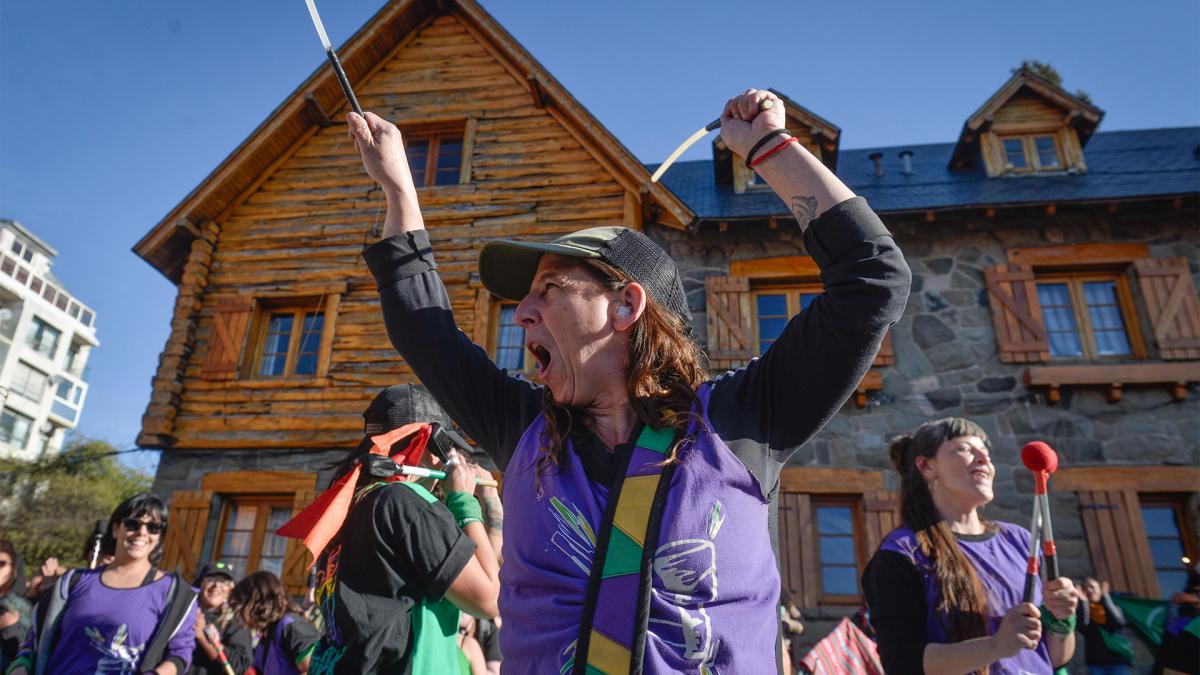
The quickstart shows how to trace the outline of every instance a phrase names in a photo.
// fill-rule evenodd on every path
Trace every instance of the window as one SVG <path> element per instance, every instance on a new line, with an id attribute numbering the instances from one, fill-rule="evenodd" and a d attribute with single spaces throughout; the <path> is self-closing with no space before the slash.
<path id="1" fill-rule="evenodd" d="M 1036 286 L 1052 358 L 1085 358 L 1090 359 L 1107 357 L 1136 356 L 1128 328 L 1133 322 L 1132 300 L 1123 277 L 1113 274 L 1096 275 L 1038 276 Z"/>
<path id="2" fill-rule="evenodd" d="M 26 342 L 29 347 L 48 358 L 53 359 L 55 355 L 62 332 L 37 317 L 33 317 L 29 328 L 26 334 Z"/>
<path id="3" fill-rule="evenodd" d="M 48 377 L 46 373 L 32 367 L 22 361 L 18 361 L 10 385 L 10 390 L 14 393 L 19 395 L 36 403 L 40 403 L 47 388 Z"/>
<path id="4" fill-rule="evenodd" d="M 24 448 L 28 442 L 33 420 L 26 416 L 6 408 L 0 414 L 0 442 L 5 442 L 16 448 Z"/>
<path id="5" fill-rule="evenodd" d="M 1060 170 L 1063 168 L 1057 135 L 1044 134 L 1000 137 L 1005 163 L 1005 169 L 1010 172 L 1019 173 Z"/>
<path id="6" fill-rule="evenodd" d="M 232 499 L 226 506 L 218 539 L 220 545 L 215 558 L 233 564 L 240 577 L 261 570 L 271 571 L 282 578 L 286 538 L 276 535 L 274 531 L 291 519 L 292 503 L 290 498 L 260 498 L 248 497 Z"/>
<path id="7" fill-rule="evenodd" d="M 1185 532 L 1189 532 L 1183 501 L 1143 494 L 1140 508 L 1150 551 L 1154 574 L 1158 583 L 1159 593 L 1162 598 L 1168 598 L 1174 593 L 1185 590 L 1187 577 L 1186 566 L 1195 552 L 1189 545 Z"/>
<path id="8" fill-rule="evenodd" d="M 784 468 L 780 473 L 778 511 L 779 566 L 782 586 L 801 608 L 814 608 L 824 605 L 855 605 L 861 603 L 860 577 L 865 563 L 881 543 L 883 537 L 899 525 L 898 502 L 895 494 L 885 490 L 884 472 L 828 467 Z"/>
<path id="9" fill-rule="evenodd" d="M 814 501 L 813 506 L 818 537 L 818 563 L 820 568 L 821 594 L 824 598 L 836 601 L 857 598 L 860 594 L 859 584 L 860 568 L 859 542 L 861 538 L 857 499 Z"/>
<path id="10" fill-rule="evenodd" d="M 83 395 L 83 386 L 77 384 L 65 377 L 59 376 L 60 380 L 55 392 L 55 397 L 51 405 L 51 413 L 60 417 L 72 423 L 76 422 L 81 408 Z"/>
<path id="11" fill-rule="evenodd" d="M 528 355 L 524 345 L 524 330 L 516 321 L 516 304 L 504 303 L 499 306 L 497 313 L 495 343 L 493 352 L 496 364 L 500 367 L 516 372 L 521 372 L 534 367 L 533 359 Z"/>
<path id="12" fill-rule="evenodd" d="M 758 291 L 754 293 L 754 302 L 756 337 L 759 354 L 765 353 L 770 346 L 782 333 L 790 318 L 809 306 L 812 301 L 821 294 L 822 290 L 820 286 L 803 286 L 795 288 L 784 288 Z"/>
<path id="13" fill-rule="evenodd" d="M 318 307 L 267 307 L 261 316 L 256 365 L 253 372 L 259 377 L 277 377 L 312 376 L 317 373 L 325 321 L 324 312 Z"/>
<path id="14" fill-rule="evenodd" d="M 415 185 L 421 187 L 453 185 L 459 184 L 462 175 L 464 148 L 464 130 L 461 124 L 436 128 L 418 129 L 405 135 L 407 156 Z"/>
<path id="15" fill-rule="evenodd" d="M 21 241 L 14 239 L 11 249 L 14 254 L 22 258 L 26 262 L 32 262 L 33 256 L 33 251 L 28 247 L 24 245 Z"/>

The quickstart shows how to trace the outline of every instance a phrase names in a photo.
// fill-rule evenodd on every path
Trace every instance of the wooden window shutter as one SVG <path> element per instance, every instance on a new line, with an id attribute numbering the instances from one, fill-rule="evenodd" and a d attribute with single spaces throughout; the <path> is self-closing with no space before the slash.
<path id="1" fill-rule="evenodd" d="M 814 543 L 816 539 L 815 525 L 809 494 L 782 491 L 779 496 L 778 535 L 780 573 L 782 585 L 799 608 L 815 608 L 818 604 L 817 594 L 819 586 L 816 576 L 821 572 L 816 558 Z"/>
<path id="2" fill-rule="evenodd" d="M 1194 359 L 1200 358 L 1200 303 L 1186 258 L 1156 259 L 1135 260 L 1140 286 L 1148 311 L 1160 357 L 1165 360 Z"/>
<path id="3" fill-rule="evenodd" d="M 1116 491 L 1078 492 L 1085 534 L 1097 578 L 1110 580 L 1114 590 L 1148 598 L 1157 597 L 1159 591 L 1140 508 L 1140 504 L 1136 491 Z"/>
<path id="4" fill-rule="evenodd" d="M 872 365 L 874 367 L 890 366 L 895 364 L 895 359 L 891 329 L 889 328 L 883 339 L 879 350 Z"/>
<path id="5" fill-rule="evenodd" d="M 289 594 L 295 596 L 304 596 L 307 591 L 307 582 L 311 556 L 302 540 L 289 538 L 287 542 L 284 555 L 282 580 Z M 293 501 L 293 517 L 309 505 L 316 497 L 316 491 L 312 489 L 306 489 L 296 492 Z"/>
<path id="6" fill-rule="evenodd" d="M 1001 264 L 985 270 L 985 278 L 1001 361 L 1008 363 L 1025 363 L 1046 361 L 1050 359 L 1048 338 L 1043 323 L 1032 266 L 1019 264 Z"/>
<path id="7" fill-rule="evenodd" d="M 231 298 L 222 298 L 217 305 L 208 339 L 207 350 L 200 374 L 207 379 L 233 379 L 237 376 L 242 344 L 251 315 L 253 299 L 239 296 Z"/>
<path id="8" fill-rule="evenodd" d="M 198 570 L 199 558 L 207 527 L 213 491 L 175 491 L 170 498 L 168 527 L 163 544 L 163 557 L 159 567 L 165 570 L 179 572 L 184 580 L 190 583 Z"/>
<path id="9" fill-rule="evenodd" d="M 757 355 L 754 343 L 753 315 L 751 309 L 750 285 L 748 277 L 731 277 L 711 276 L 706 279 L 706 302 L 708 349 L 711 368 L 715 370 L 737 369 Z"/>
<path id="10" fill-rule="evenodd" d="M 863 510 L 866 553 L 868 561 L 878 549 L 885 536 L 900 525 L 900 516 L 898 506 L 898 496 L 895 492 L 882 491 L 866 492 L 863 497 Z"/>

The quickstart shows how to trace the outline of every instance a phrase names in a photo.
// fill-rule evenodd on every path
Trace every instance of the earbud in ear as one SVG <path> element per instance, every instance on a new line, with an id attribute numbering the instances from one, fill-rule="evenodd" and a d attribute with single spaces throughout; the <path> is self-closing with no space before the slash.
<path id="1" fill-rule="evenodd" d="M 625 305 L 619 307 L 616 311 L 617 316 L 627 318 L 632 315 L 632 311 L 630 307 Z"/>

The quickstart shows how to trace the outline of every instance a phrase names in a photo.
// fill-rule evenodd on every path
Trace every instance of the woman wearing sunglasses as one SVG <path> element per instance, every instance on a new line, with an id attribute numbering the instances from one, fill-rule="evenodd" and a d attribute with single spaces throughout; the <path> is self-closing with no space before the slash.
<path id="1" fill-rule="evenodd" d="M 120 504 L 111 516 L 105 538 L 115 554 L 112 563 L 94 570 L 78 569 L 67 572 L 40 598 L 34 625 L 9 675 L 44 674 L 78 675 L 107 672 L 181 675 L 188 667 L 194 646 L 195 592 L 175 574 L 166 574 L 156 568 L 167 523 L 167 508 L 155 494 L 140 493 Z"/>

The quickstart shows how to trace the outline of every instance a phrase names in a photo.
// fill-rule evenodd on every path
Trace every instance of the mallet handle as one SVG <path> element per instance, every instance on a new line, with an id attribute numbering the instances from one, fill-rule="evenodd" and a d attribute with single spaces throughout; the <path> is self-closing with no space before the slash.
<path id="1" fill-rule="evenodd" d="M 359 115 L 363 115 L 363 111 L 359 104 L 355 95 L 352 90 L 349 82 L 337 56 L 333 49 L 328 49 L 326 52 L 327 56 L 333 67 L 338 80 L 353 110 Z"/>

